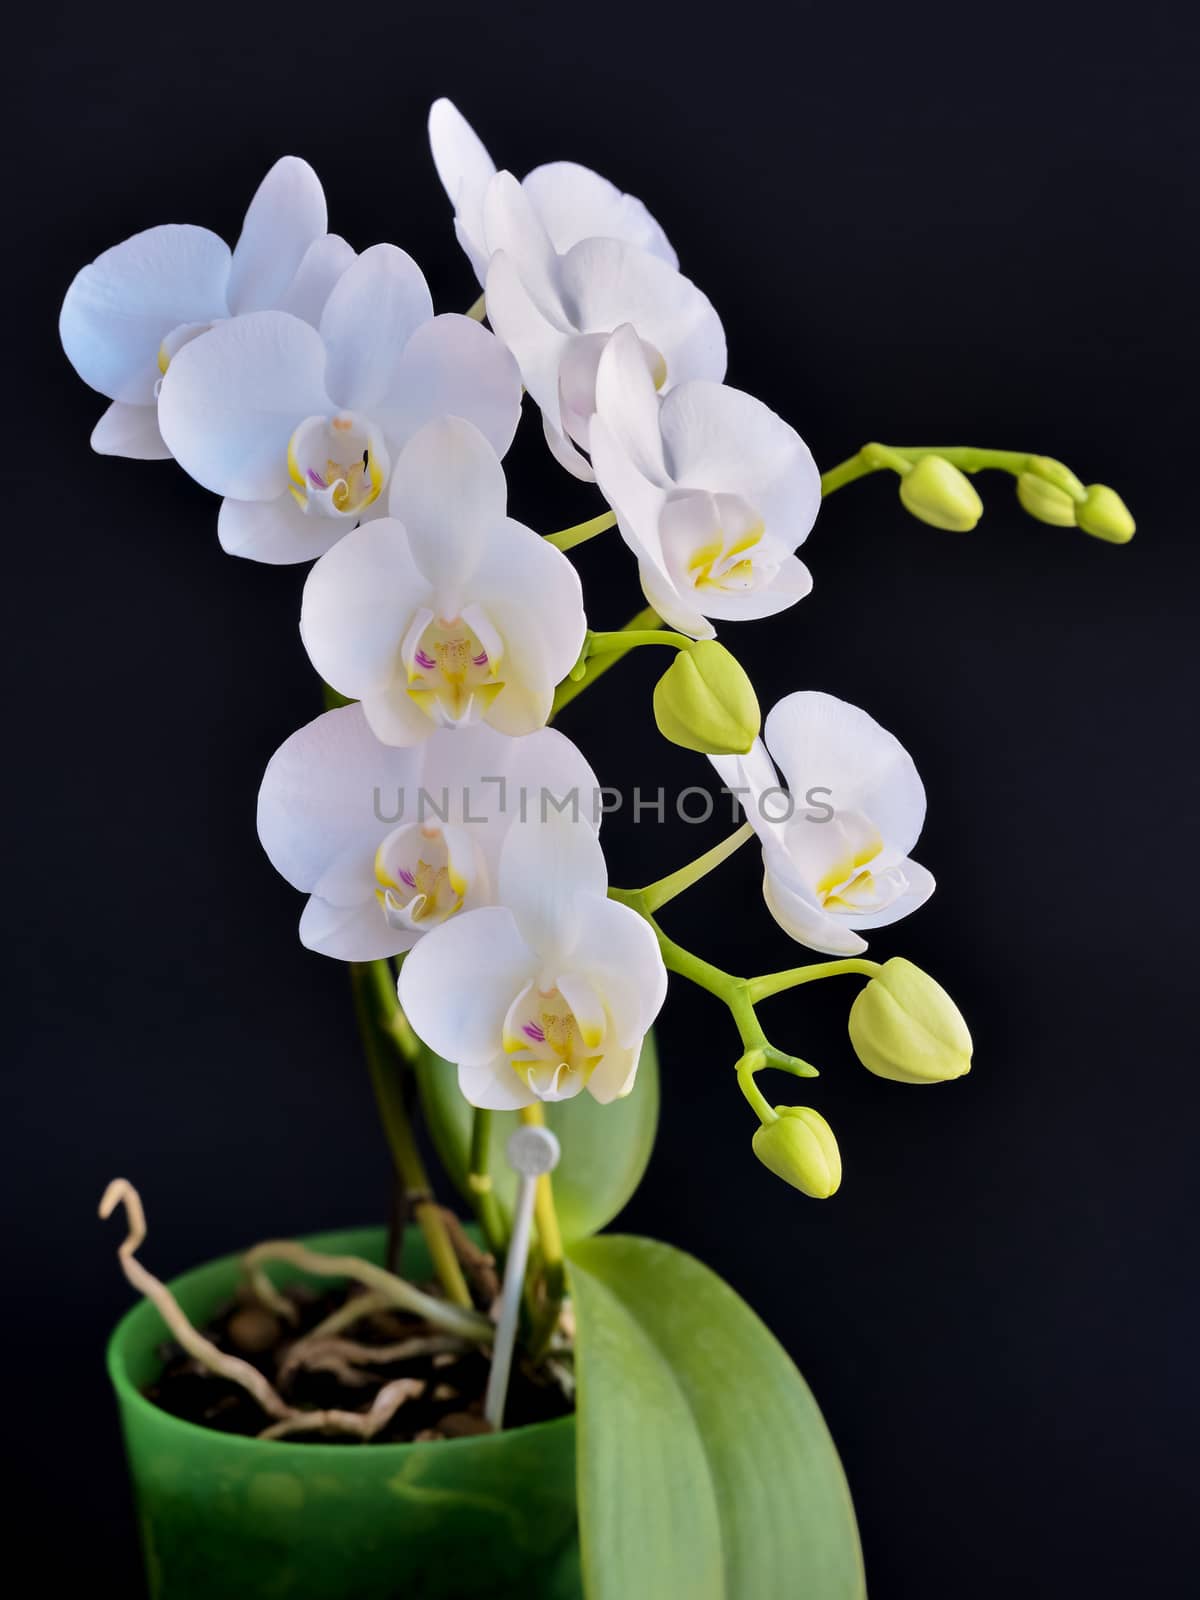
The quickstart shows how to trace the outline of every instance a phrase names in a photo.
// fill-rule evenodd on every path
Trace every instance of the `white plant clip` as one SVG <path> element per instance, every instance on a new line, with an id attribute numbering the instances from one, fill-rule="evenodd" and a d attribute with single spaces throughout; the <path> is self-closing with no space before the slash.
<path id="1" fill-rule="evenodd" d="M 500 1307 L 484 1410 L 485 1419 L 495 1431 L 501 1429 L 529 1251 L 537 1181 L 556 1167 L 560 1158 L 560 1145 L 555 1135 L 544 1126 L 526 1125 L 518 1128 L 510 1137 L 506 1146 L 507 1158 L 519 1179 Z"/>

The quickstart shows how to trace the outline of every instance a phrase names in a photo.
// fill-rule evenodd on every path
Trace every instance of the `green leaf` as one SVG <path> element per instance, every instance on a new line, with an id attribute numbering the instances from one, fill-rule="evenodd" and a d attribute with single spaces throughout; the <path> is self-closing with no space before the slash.
<path id="1" fill-rule="evenodd" d="M 585 1092 L 566 1101 L 545 1105 L 546 1121 L 561 1142 L 562 1156 L 554 1175 L 554 1194 L 560 1225 L 566 1242 L 585 1238 L 605 1227 L 625 1205 L 640 1182 L 649 1161 L 658 1121 L 659 1073 L 653 1032 L 646 1036 L 634 1088 L 626 1098 L 602 1106 Z M 470 1198 L 467 1178 L 473 1110 L 458 1089 L 455 1067 L 425 1050 L 415 1067 L 423 1109 L 438 1155 L 461 1193 Z M 515 1111 L 493 1113 L 490 1165 L 494 1191 L 506 1221 L 510 1221 L 517 1181 L 505 1157 L 505 1143 L 519 1122 Z"/>
<path id="2" fill-rule="evenodd" d="M 585 1590 L 588 1600 L 744 1600 L 794 1596 L 809 1600 L 859 1600 L 866 1594 L 861 1554 L 851 1499 L 836 1449 L 812 1394 L 783 1348 L 739 1297 L 701 1262 L 664 1244 L 627 1235 L 582 1240 L 567 1253 L 577 1328 L 577 1473 Z"/>

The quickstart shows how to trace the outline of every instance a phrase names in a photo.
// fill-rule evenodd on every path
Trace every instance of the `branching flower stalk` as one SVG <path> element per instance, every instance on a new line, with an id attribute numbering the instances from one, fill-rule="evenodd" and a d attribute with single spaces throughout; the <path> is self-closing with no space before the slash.
<path id="1" fill-rule="evenodd" d="M 444 1299 L 368 1262 L 272 1240 L 247 1253 L 245 1268 L 258 1299 L 290 1322 L 296 1311 L 264 1269 L 270 1261 L 365 1286 L 297 1348 L 353 1379 L 357 1347 L 342 1334 L 373 1309 L 400 1307 L 447 1337 L 487 1345 L 493 1326 L 473 1305 L 490 1297 L 507 1226 L 492 1185 L 494 1111 L 539 1123 L 547 1107 L 585 1092 L 601 1107 L 629 1095 L 672 972 L 723 1002 L 741 1040 L 735 1076 L 758 1121 L 753 1152 L 772 1172 L 815 1198 L 835 1193 L 842 1169 L 834 1133 L 813 1108 L 769 1105 L 755 1078 L 768 1066 L 808 1079 L 817 1068 L 769 1042 L 756 1008 L 774 995 L 835 975 L 864 979 L 846 1026 L 866 1069 L 896 1082 L 947 1082 L 970 1070 L 972 1045 L 963 1017 L 940 985 L 902 958 L 867 960 L 867 938 L 915 910 L 934 892 L 934 876 L 913 857 L 925 818 L 925 791 L 909 751 L 863 710 L 826 693 L 790 687 L 763 716 L 756 689 L 717 631 L 790 612 L 814 587 L 800 551 L 827 496 L 870 474 L 893 473 L 904 509 L 930 526 L 964 532 L 983 514 L 972 476 L 991 469 L 1013 478 L 1020 506 L 1037 521 L 1123 544 L 1135 526 L 1120 497 L 1047 456 L 966 446 L 916 447 L 870 442 L 822 475 L 797 430 L 757 398 L 726 384 L 727 341 L 720 317 L 646 207 L 582 168 L 543 167 L 524 185 L 494 164 L 458 111 L 439 101 L 429 123 L 434 159 L 481 293 L 465 316 L 440 316 L 412 256 L 386 243 L 358 253 L 329 231 L 324 192 L 308 164 L 285 157 L 263 179 L 234 250 L 202 228 L 151 229 L 106 252 L 75 278 L 62 309 L 60 336 L 77 371 L 111 401 L 92 438 L 101 453 L 167 458 L 223 499 L 217 530 L 226 551 L 272 564 L 310 562 L 299 628 L 329 709 L 283 742 L 259 792 L 259 838 L 281 874 L 308 898 L 299 931 L 307 947 L 350 964 L 355 1012 L 399 1191 L 423 1234 Z M 708 760 L 747 822 L 698 858 L 641 889 L 611 889 L 599 833 L 601 785 L 585 754 L 549 723 L 626 654 L 655 645 L 672 656 L 652 695 L 662 737 Z M 766 908 L 785 935 L 824 959 L 748 978 L 726 972 L 666 934 L 656 914 L 755 837 Z M 376 1436 L 415 1391 L 406 1380 L 382 1388 L 369 1412 L 296 1415 L 257 1372 L 212 1347 L 134 1257 L 145 1228 L 135 1193 L 118 1179 L 102 1204 L 130 1211 L 121 1265 L 196 1359 L 257 1395 L 276 1437 L 316 1429 Z M 598 487 L 604 510 L 544 537 L 511 517 L 503 460 L 528 404 L 558 465 Z M 434 1200 L 405 1099 L 419 1064 L 422 1092 L 460 1094 L 473 1109 L 468 1148 L 457 1151 L 490 1255 L 477 1249 Z M 537 1268 L 526 1281 L 527 1351 L 539 1357 L 559 1338 L 565 1261 L 550 1176 L 536 1186 Z M 572 551 L 615 528 L 604 548 L 635 566 L 646 604 L 621 630 L 592 631 Z M 451 795 L 432 817 L 379 806 L 380 793 L 414 796 Z M 574 814 L 526 814 L 528 796 L 596 795 Z M 427 1087 L 434 1056 L 456 1075 L 445 1090 Z M 784 818 L 765 809 L 771 795 L 789 802 Z"/>

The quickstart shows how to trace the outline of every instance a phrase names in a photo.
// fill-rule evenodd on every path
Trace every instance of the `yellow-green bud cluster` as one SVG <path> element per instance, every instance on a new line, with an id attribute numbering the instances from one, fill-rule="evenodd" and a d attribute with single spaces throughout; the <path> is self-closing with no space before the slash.
<path id="1" fill-rule="evenodd" d="M 1111 543 L 1124 544 L 1132 538 L 1136 525 L 1126 506 L 1113 489 L 1101 484 L 1086 486 L 1062 463 L 1050 457 L 1031 457 L 1017 479 L 1017 496 L 1024 510 L 1036 519 L 1051 525 L 1065 527 L 1076 526 L 1092 536 Z"/>

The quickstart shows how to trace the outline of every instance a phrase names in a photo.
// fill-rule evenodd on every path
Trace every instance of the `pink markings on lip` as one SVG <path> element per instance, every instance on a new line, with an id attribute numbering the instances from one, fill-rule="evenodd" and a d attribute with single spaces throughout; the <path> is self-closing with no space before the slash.
<path id="1" fill-rule="evenodd" d="M 415 888 L 415 877 L 412 872 L 406 869 L 400 869 L 398 874 L 401 880 L 410 888 Z"/>
<path id="2" fill-rule="evenodd" d="M 308 479 L 314 486 L 320 489 L 324 489 L 328 486 L 325 479 L 314 469 L 309 468 L 307 472 Z"/>
<path id="3" fill-rule="evenodd" d="M 480 667 L 488 665 L 488 657 L 486 651 L 482 651 L 473 658 L 473 664 Z"/>
<path id="4" fill-rule="evenodd" d="M 436 667 L 436 661 L 423 650 L 418 649 L 415 655 L 415 660 L 418 665 L 426 670 L 430 670 Z"/>
<path id="5" fill-rule="evenodd" d="M 545 1035 L 543 1030 L 538 1024 L 530 1022 L 523 1025 L 522 1031 L 532 1040 L 538 1043 L 545 1042 Z"/>

